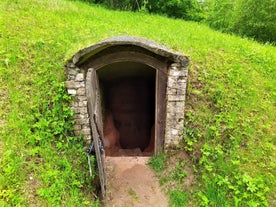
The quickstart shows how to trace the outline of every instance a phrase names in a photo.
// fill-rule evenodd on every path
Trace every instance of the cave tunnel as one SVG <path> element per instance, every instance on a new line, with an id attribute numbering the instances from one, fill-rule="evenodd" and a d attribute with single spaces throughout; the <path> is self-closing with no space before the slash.
<path id="1" fill-rule="evenodd" d="M 136 62 L 124 61 L 126 62 L 118 62 L 110 64 L 98 69 L 97 73 L 100 84 L 102 108 L 102 114 L 104 126 L 104 135 L 111 142 L 116 141 L 116 148 L 109 149 L 109 143 L 105 144 L 106 156 L 137 155 L 152 155 L 154 152 L 154 147 L 155 129 L 154 125 L 155 119 L 155 96 L 156 74 L 156 70 L 148 65 Z"/>

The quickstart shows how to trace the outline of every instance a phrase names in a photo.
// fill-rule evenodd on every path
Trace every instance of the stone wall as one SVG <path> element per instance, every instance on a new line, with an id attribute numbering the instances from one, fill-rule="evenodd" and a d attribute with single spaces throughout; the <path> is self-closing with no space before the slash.
<path id="1" fill-rule="evenodd" d="M 68 92 L 72 97 L 73 95 L 73 100 L 71 106 L 71 108 L 74 112 L 74 120 L 75 118 L 74 131 L 76 136 L 83 135 L 86 142 L 89 144 L 91 140 L 91 133 L 89 117 L 87 105 L 87 100 L 85 86 L 85 72 L 87 72 L 76 67 L 72 64 L 73 65 L 67 65 L 67 76 L 66 87 Z"/>
<path id="2" fill-rule="evenodd" d="M 66 86 L 69 94 L 73 96 L 72 109 L 75 113 L 75 122 L 74 127 L 75 135 L 83 135 L 89 145 L 91 138 L 90 119 L 87 106 L 88 106 L 86 92 L 86 77 L 87 69 L 91 67 L 96 70 L 113 63 L 118 62 L 137 62 L 148 66 L 154 68 L 158 71 L 156 78 L 158 85 L 158 94 L 155 96 L 158 102 L 167 106 L 160 105 L 156 110 L 158 116 L 156 121 L 161 124 L 155 126 L 156 132 L 159 136 L 155 147 L 157 151 L 161 148 L 166 148 L 172 145 L 177 145 L 183 136 L 184 112 L 185 97 L 188 71 L 187 68 L 190 59 L 182 54 L 176 53 L 171 51 L 164 46 L 143 38 L 127 36 L 121 36 L 119 37 L 112 37 L 96 44 L 82 49 L 73 56 L 66 64 L 66 68 L 68 77 L 66 82 Z M 168 68 L 168 72 L 166 67 L 169 62 L 172 63 Z M 167 74 L 166 78 L 162 75 Z M 167 83 L 164 82 L 167 79 Z"/>
<path id="3" fill-rule="evenodd" d="M 188 73 L 187 69 L 176 63 L 173 63 L 169 68 L 168 74 L 167 91 L 167 110 L 166 114 L 165 133 L 165 140 L 164 147 L 167 148 L 172 145 L 178 145 L 179 141 L 183 138 L 184 116 L 185 97 L 186 93 L 186 89 Z"/>

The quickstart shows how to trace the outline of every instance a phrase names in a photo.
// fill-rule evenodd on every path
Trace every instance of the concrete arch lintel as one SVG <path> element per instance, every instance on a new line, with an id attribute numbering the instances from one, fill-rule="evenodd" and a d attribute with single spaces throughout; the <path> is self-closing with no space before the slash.
<path id="1" fill-rule="evenodd" d="M 144 38 L 139 37 L 127 36 L 119 36 L 117 37 L 112 37 L 102 41 L 96 44 L 80 50 L 70 59 L 68 60 L 67 64 L 73 64 L 76 66 L 78 66 L 86 62 L 86 60 L 87 60 L 95 55 L 100 52 L 108 48 L 113 46 L 126 45 L 131 45 L 135 46 L 140 47 L 146 50 L 162 57 L 164 57 L 175 63 L 179 63 L 181 66 L 186 67 L 189 63 L 188 57 L 181 54 L 170 51 L 169 49 L 164 46 L 157 43 Z"/>

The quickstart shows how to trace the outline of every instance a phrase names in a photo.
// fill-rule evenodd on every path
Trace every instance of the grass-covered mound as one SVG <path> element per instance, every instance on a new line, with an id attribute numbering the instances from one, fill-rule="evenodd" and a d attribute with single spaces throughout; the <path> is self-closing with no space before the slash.
<path id="1" fill-rule="evenodd" d="M 90 206 L 95 201 L 92 192 L 95 187 L 91 182 L 87 167 L 86 155 L 82 151 L 82 138 L 72 136 L 72 113 L 69 107 L 69 99 L 64 88 L 65 72 L 62 64 L 78 50 L 111 36 L 124 35 L 141 36 L 163 44 L 190 57 L 189 78 L 185 126 L 185 135 L 181 149 L 189 152 L 194 164 L 195 186 L 188 192 L 184 192 L 180 184 L 171 194 L 175 206 L 188 200 L 195 206 L 276 206 L 276 141 L 275 137 L 276 71 L 276 49 L 272 46 L 259 44 L 252 41 L 219 33 L 199 24 L 139 13 L 109 11 L 101 8 L 74 1 L 54 1 L 24 0 L 18 1 L 2 0 L 0 4 L 0 166 L 0 206 Z M 180 169 L 178 177 L 183 173 Z"/>

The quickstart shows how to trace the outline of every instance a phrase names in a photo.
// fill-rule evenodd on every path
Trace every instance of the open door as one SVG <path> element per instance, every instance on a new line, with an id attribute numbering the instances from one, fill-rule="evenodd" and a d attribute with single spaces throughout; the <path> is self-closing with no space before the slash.
<path id="1" fill-rule="evenodd" d="M 166 117 L 165 118 L 166 106 L 166 91 L 167 83 L 166 85 L 167 79 L 167 67 L 169 67 L 165 64 L 162 64 L 156 72 L 156 76 L 155 103 L 155 143 L 154 154 L 156 155 L 164 151 L 163 147 L 164 148 L 165 125 L 165 121 Z"/>
<path id="2" fill-rule="evenodd" d="M 90 119 L 90 124 L 92 132 L 92 137 L 95 149 L 97 164 L 99 172 L 100 181 L 103 200 L 105 200 L 106 194 L 106 181 L 104 163 L 104 154 L 103 139 L 102 141 L 103 135 L 103 128 L 101 110 L 101 102 L 100 91 L 99 82 L 97 77 L 96 70 L 92 68 L 90 68 L 87 73 L 86 82 L 86 91 L 87 101 Z"/>

